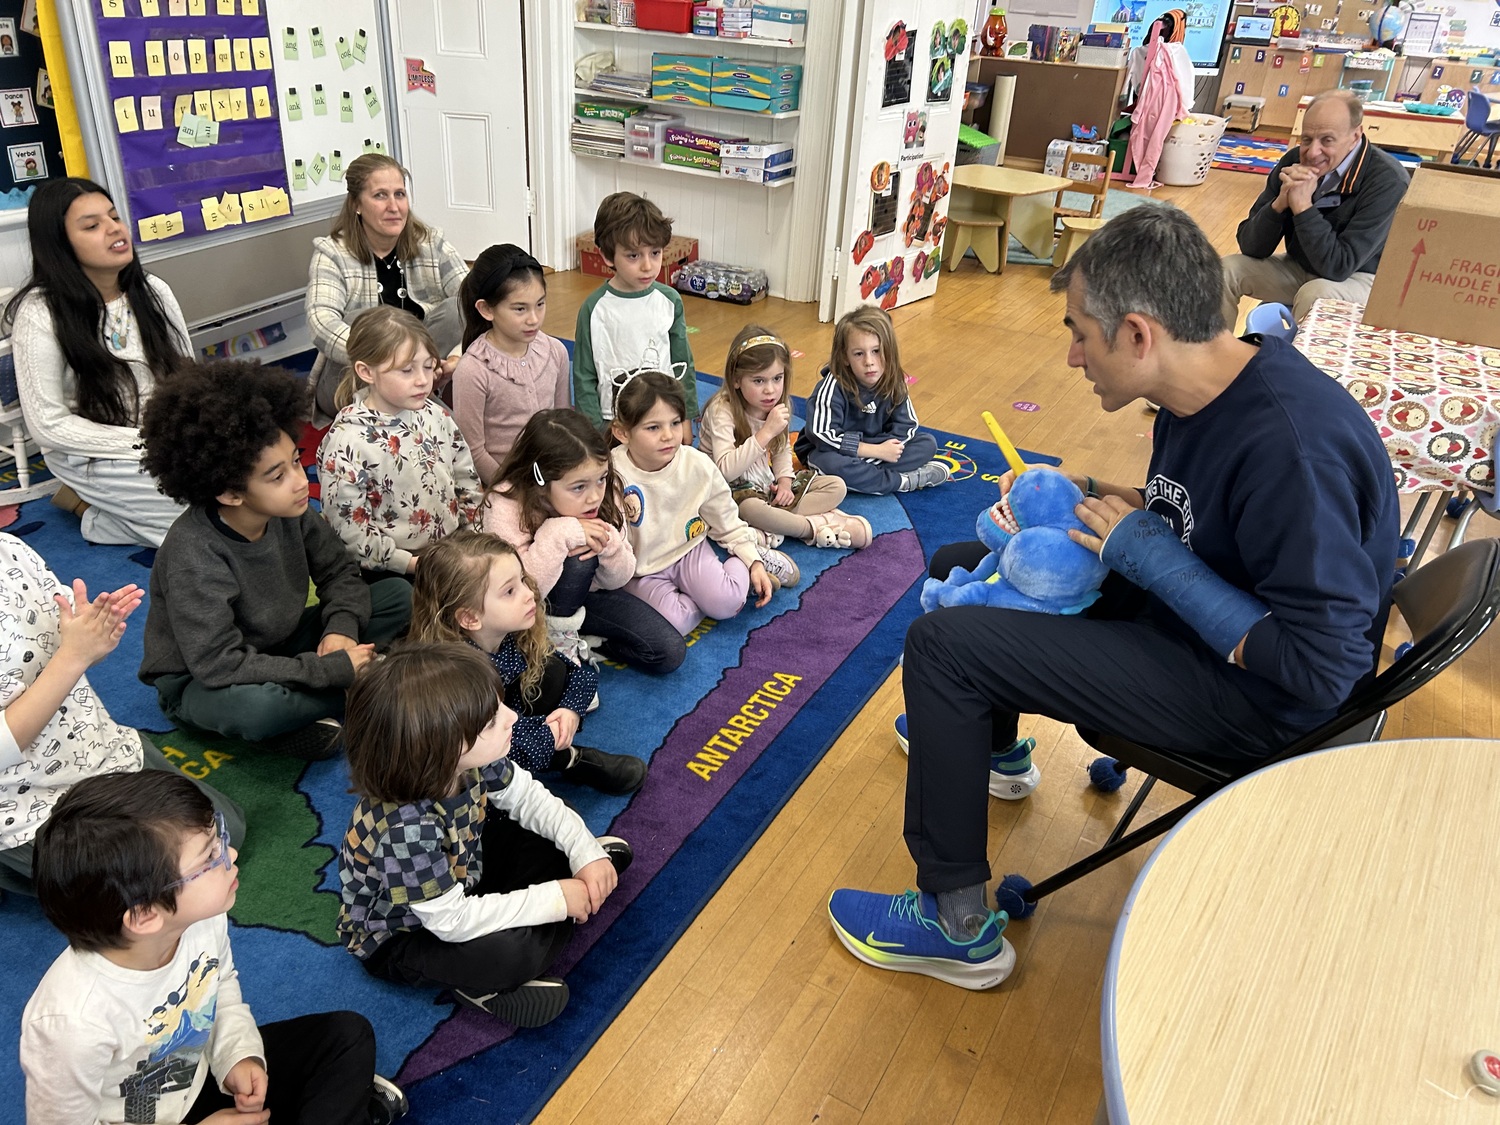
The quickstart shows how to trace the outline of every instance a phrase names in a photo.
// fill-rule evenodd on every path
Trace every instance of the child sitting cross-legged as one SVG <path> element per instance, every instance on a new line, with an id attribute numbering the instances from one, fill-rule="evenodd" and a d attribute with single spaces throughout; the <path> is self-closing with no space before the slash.
<path id="1" fill-rule="evenodd" d="M 150 770 L 85 778 L 59 801 L 37 841 L 35 876 L 40 907 L 70 944 L 48 970 L 23 1011 L 19 1051 L 26 1082 L 26 1119 L 32 1125 L 90 1122 L 210 1122 L 216 1125 L 262 1125 L 266 1122 L 317 1122 L 321 1125 L 385 1125 L 405 1113 L 408 1103 L 397 1086 L 374 1074 L 376 1040 L 367 1019 L 354 1012 L 311 1014 L 258 1027 L 242 995 L 229 938 L 227 915 L 239 886 L 236 851 L 208 797 L 182 775 Z"/>
<path id="2" fill-rule="evenodd" d="M 544 975 L 568 942 L 574 922 L 584 922 L 602 907 L 633 855 L 623 839 L 594 837 L 580 817 L 508 757 L 516 714 L 503 704 L 500 682 L 486 656 L 467 644 L 403 644 L 360 676 L 350 693 L 346 738 L 353 791 L 359 796 L 338 856 L 342 899 L 337 932 L 371 975 L 398 983 L 449 989 L 457 1000 L 525 1028 L 549 1023 L 565 1009 L 569 996 L 565 981 Z"/>
<path id="3" fill-rule="evenodd" d="M 410 579 L 424 548 L 462 526 L 474 526 L 482 493 L 469 448 L 457 425 L 433 391 L 438 368 L 437 347 L 421 321 L 406 311 L 382 305 L 359 314 L 346 340 L 350 365 L 336 395 L 341 408 L 320 444 L 318 454 L 323 514 L 359 565 L 367 582 L 397 575 Z"/>
<path id="4" fill-rule="evenodd" d="M 189 506 L 169 530 L 152 568 L 140 679 L 156 688 L 163 712 L 178 723 L 263 744 L 268 750 L 313 759 L 335 756 L 345 690 L 376 649 L 404 631 L 410 616 L 410 585 L 398 577 L 366 585 L 336 534 L 309 504 L 309 484 L 295 445 L 308 399 L 305 385 L 288 371 L 244 361 L 218 361 L 195 365 L 159 385 L 144 418 L 145 464 L 164 492 Z M 318 604 L 308 607 L 309 580 L 316 586 Z"/>
<path id="5" fill-rule="evenodd" d="M 554 773 L 562 779 L 616 795 L 638 790 L 646 777 L 646 763 L 634 756 L 609 753 L 579 744 L 574 740 L 583 716 L 597 698 L 598 673 L 593 666 L 562 656 L 549 641 L 540 591 L 524 567 L 515 546 L 491 533 L 461 530 L 429 548 L 414 583 L 412 639 L 434 643 L 453 642 L 470 644 L 488 656 L 501 680 L 506 705 L 519 714 L 512 734 L 510 758 L 533 774 Z"/>

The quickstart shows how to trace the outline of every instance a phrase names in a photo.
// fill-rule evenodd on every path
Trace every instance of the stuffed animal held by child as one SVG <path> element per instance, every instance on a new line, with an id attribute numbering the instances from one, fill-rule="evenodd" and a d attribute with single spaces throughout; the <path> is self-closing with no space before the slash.
<path id="1" fill-rule="evenodd" d="M 924 611 L 958 605 L 981 605 L 1062 615 L 1079 613 L 1099 598 L 1099 586 L 1109 570 L 1097 554 L 1068 537 L 1069 529 L 1090 530 L 1073 514 L 1084 493 L 1062 473 L 1033 466 L 1017 478 L 1008 494 L 978 516 L 977 535 L 991 552 L 973 572 L 956 567 L 946 580 L 927 579 L 920 599 Z"/>

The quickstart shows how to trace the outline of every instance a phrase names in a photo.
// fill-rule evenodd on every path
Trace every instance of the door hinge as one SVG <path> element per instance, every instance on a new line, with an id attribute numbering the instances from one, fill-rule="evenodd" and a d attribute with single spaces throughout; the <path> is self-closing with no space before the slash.
<path id="1" fill-rule="evenodd" d="M 842 252 L 841 247 L 835 246 L 831 252 L 831 259 L 828 264 L 828 272 L 832 280 L 836 281 L 839 280 L 840 274 L 839 264 L 842 260 Z"/>
<path id="2" fill-rule="evenodd" d="M 528 217 L 534 217 L 536 214 L 536 196 L 534 191 L 528 186 L 525 190 L 525 212 Z"/>

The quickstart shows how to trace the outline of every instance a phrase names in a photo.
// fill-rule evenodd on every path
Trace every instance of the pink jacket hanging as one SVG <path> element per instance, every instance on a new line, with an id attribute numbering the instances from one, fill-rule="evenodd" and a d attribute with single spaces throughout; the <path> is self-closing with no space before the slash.
<path id="1" fill-rule="evenodd" d="M 1127 167 L 1133 166 L 1137 176 L 1130 186 L 1136 188 L 1154 187 L 1154 174 L 1167 136 L 1174 123 L 1190 114 L 1191 108 L 1184 98 L 1178 81 L 1165 37 L 1157 32 L 1148 44 L 1145 73 L 1139 97 L 1132 115 L 1132 124 L 1127 154 Z"/>

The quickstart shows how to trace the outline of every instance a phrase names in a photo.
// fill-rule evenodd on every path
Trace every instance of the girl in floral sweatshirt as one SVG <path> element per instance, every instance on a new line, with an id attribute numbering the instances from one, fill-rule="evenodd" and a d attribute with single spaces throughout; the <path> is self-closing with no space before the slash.
<path id="1" fill-rule="evenodd" d="M 383 305 L 359 314 L 346 343 L 351 363 L 337 396 L 341 408 L 318 449 L 323 513 L 370 580 L 415 573 L 422 548 L 461 527 L 474 526 L 482 496 L 474 464 L 465 440 L 442 403 L 432 394 L 438 350 L 422 323 L 408 313 Z"/>

